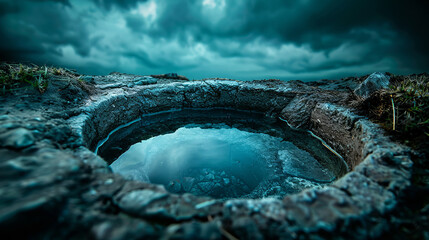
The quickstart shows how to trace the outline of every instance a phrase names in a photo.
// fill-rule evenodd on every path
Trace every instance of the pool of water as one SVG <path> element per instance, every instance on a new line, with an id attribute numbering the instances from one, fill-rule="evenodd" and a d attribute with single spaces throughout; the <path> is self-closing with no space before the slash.
<path id="1" fill-rule="evenodd" d="M 187 192 L 196 195 L 218 198 L 248 198 L 279 197 L 300 191 L 306 188 L 322 186 L 335 180 L 339 172 L 332 163 L 338 161 L 337 157 L 329 151 L 318 141 L 305 132 L 293 130 L 273 119 L 251 113 L 240 113 L 223 110 L 203 111 L 190 110 L 186 112 L 168 113 L 144 118 L 114 133 L 97 148 L 101 155 L 115 156 L 109 160 L 113 171 L 129 179 L 163 185 L 168 191 L 179 194 Z"/>

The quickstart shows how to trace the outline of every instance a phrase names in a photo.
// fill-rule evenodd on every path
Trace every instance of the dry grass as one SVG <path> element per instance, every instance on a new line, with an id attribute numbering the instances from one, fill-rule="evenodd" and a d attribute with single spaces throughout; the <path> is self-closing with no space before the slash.
<path id="1" fill-rule="evenodd" d="M 409 136 L 425 134 L 429 138 L 429 75 L 425 74 L 420 75 L 400 76 L 392 76 L 390 88 L 385 90 L 381 90 L 375 93 L 360 104 L 360 108 L 367 113 L 369 117 L 379 123 L 386 129 L 393 132 L 393 126 L 395 125 L 395 132 Z M 392 116 L 394 112 L 397 116 Z"/>
<path id="2" fill-rule="evenodd" d="M 47 89 L 50 81 L 54 79 L 58 81 L 63 80 L 78 79 L 79 75 L 69 70 L 63 68 L 59 68 L 43 66 L 39 66 L 32 64 L 26 65 L 22 64 L 2 63 L 0 65 L 0 93 L 4 95 L 4 94 L 9 93 L 16 93 L 24 89 L 31 88 L 37 89 L 40 93 L 44 93 Z"/>

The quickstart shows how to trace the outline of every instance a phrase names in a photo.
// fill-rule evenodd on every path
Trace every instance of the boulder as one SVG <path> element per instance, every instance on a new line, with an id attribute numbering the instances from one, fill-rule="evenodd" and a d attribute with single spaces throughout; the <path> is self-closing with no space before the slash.
<path id="1" fill-rule="evenodd" d="M 390 82 L 390 77 L 384 73 L 378 72 L 376 72 L 372 74 L 357 87 L 354 91 L 355 94 L 363 98 L 367 98 L 373 93 L 381 89 L 387 89 Z"/>

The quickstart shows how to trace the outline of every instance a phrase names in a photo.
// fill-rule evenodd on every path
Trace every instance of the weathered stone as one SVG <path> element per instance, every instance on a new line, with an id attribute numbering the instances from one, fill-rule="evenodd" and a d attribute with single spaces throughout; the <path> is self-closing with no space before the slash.
<path id="1" fill-rule="evenodd" d="M 102 172 L 111 172 L 111 171 L 107 163 L 101 158 L 93 152 L 84 147 L 80 147 L 75 150 L 74 154 L 77 158 L 82 159 L 83 163 L 84 163 L 90 166 L 95 170 L 93 171 Z"/>
<path id="2" fill-rule="evenodd" d="M 317 101 L 315 98 L 302 96 L 297 96 L 282 110 L 281 115 L 284 119 L 288 120 L 289 124 L 297 128 L 304 127 L 302 126 L 307 127 L 309 123 L 310 118 L 309 120 L 310 115 L 317 103 Z"/>
<path id="3" fill-rule="evenodd" d="M 175 222 L 180 221 L 188 221 L 194 218 L 199 218 L 206 217 L 211 214 L 212 215 L 218 214 L 218 210 L 216 205 L 211 205 L 206 208 L 202 208 L 198 209 L 196 208 L 201 200 L 197 197 L 189 194 L 184 194 L 179 196 L 175 195 L 171 195 L 161 200 L 149 205 L 144 211 L 140 212 L 140 215 L 147 218 L 151 218 L 162 219 L 162 220 Z M 202 201 L 208 201 L 206 199 Z"/>
<path id="4" fill-rule="evenodd" d="M 149 190 L 143 189 L 145 190 L 139 190 L 133 191 L 129 193 L 122 197 L 118 204 L 118 206 L 122 209 L 127 212 L 133 213 L 137 215 L 142 211 L 143 211 L 146 206 L 151 203 L 157 200 L 164 198 L 168 196 L 166 193 L 161 193 L 150 190 Z"/>
<path id="5" fill-rule="evenodd" d="M 92 236 L 94 239 L 107 240 L 117 240 L 140 239 L 155 239 L 160 238 L 161 234 L 156 227 L 151 224 L 145 222 L 141 220 L 129 218 L 118 218 L 104 221 L 95 225 L 91 229 Z"/>
<path id="6" fill-rule="evenodd" d="M 277 225 L 284 220 L 286 216 L 286 212 L 280 200 L 266 198 L 268 199 L 254 200 L 230 200 L 225 203 L 223 213 L 223 217 L 222 221 L 227 228 L 233 235 L 242 237 L 248 239 L 262 239 L 266 236 L 271 234 L 269 230 L 273 231 Z"/>
<path id="7" fill-rule="evenodd" d="M 157 79 L 150 77 L 140 77 L 135 79 L 134 79 L 133 83 L 136 85 L 144 85 L 155 84 L 157 83 Z"/>
<path id="8" fill-rule="evenodd" d="M 344 158 L 347 163 L 349 170 L 351 170 L 360 162 L 362 154 L 361 149 L 363 144 L 359 139 L 361 138 L 353 133 L 355 122 L 362 118 L 354 114 L 350 110 L 328 103 L 318 103 L 315 107 L 311 114 L 312 131 L 318 136 L 323 139 Z"/>
<path id="9" fill-rule="evenodd" d="M 383 89 L 387 88 L 390 82 L 390 77 L 384 73 L 378 72 L 372 74 L 355 89 L 354 92 L 357 95 L 363 98 L 367 98 L 373 93 L 381 89 Z"/>
<path id="10" fill-rule="evenodd" d="M 18 128 L 13 130 L 12 130 L 0 135 L 0 140 L 1 146 L 16 149 L 20 149 L 31 146 L 35 143 L 35 140 L 33 135 L 32 132 L 24 128 Z"/>
<path id="11" fill-rule="evenodd" d="M 289 227 L 291 232 L 299 232 L 303 231 L 308 233 L 329 232 L 334 232 L 338 229 L 337 233 L 346 232 L 348 226 L 352 225 L 357 216 L 361 215 L 361 210 L 356 206 L 354 201 L 343 191 L 331 187 L 327 187 L 322 189 L 313 189 L 307 190 L 297 195 L 286 196 L 283 201 L 287 215 L 286 219 L 293 224 Z M 337 225 L 339 221 L 343 222 L 342 226 Z M 338 228 L 342 227 L 340 232 Z"/>
<path id="12" fill-rule="evenodd" d="M 376 156 L 370 154 L 367 159 L 355 168 L 355 171 L 360 173 L 371 179 L 371 180 L 375 182 L 396 194 L 398 194 L 405 189 L 410 186 L 411 172 L 403 169 L 398 169 L 379 164 L 374 164 L 373 160 Z"/>
<path id="13" fill-rule="evenodd" d="M 333 185 L 338 187 L 351 194 L 351 198 L 355 201 L 354 205 L 355 205 L 362 209 L 364 213 L 372 213 L 370 212 L 376 210 L 383 214 L 391 210 L 396 204 L 395 195 L 391 192 L 385 189 L 370 179 L 356 172 L 351 172 L 333 184 Z"/>
<path id="14" fill-rule="evenodd" d="M 180 224 L 173 224 L 169 226 L 166 230 L 164 234 L 163 239 L 214 239 L 212 240 L 219 239 L 224 239 L 220 230 L 219 227 L 220 222 L 214 221 L 204 223 L 193 221 L 192 222 Z"/>

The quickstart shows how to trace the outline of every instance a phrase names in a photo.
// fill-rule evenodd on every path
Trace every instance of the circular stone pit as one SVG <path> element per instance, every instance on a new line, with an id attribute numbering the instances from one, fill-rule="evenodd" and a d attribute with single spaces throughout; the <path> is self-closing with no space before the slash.
<path id="1" fill-rule="evenodd" d="M 389 214 L 398 207 L 398 199 L 410 185 L 412 152 L 407 148 L 392 142 L 377 125 L 345 108 L 351 97 L 350 92 L 323 90 L 299 82 L 257 81 L 250 82 L 214 80 L 198 81 L 156 80 L 146 77 L 114 74 L 94 77 L 95 91 L 84 98 L 87 102 L 68 102 L 57 89 L 67 88 L 67 81 L 60 81 L 52 85 L 40 99 L 40 104 L 30 95 L 26 96 L 26 108 L 20 107 L 14 108 L 13 104 L 22 101 L 18 95 L 13 102 L 11 97 L 2 103 L 1 130 L 0 136 L 1 152 L 0 171 L 3 177 L 0 217 L 0 229 L 2 233 L 20 238 L 131 239 L 225 239 L 271 239 L 322 238 L 359 239 L 378 238 L 390 230 L 392 225 Z M 310 130 L 324 141 L 343 157 L 350 171 L 337 180 L 321 188 L 308 189 L 282 198 L 246 199 L 216 199 L 188 194 L 172 194 L 159 185 L 129 180 L 112 172 L 108 164 L 101 158 L 92 152 L 100 141 L 116 128 L 135 120 L 144 115 L 174 110 L 222 108 L 262 113 L 270 119 L 283 119 L 303 131 Z M 17 137 L 23 133 L 15 130 L 22 127 L 31 131 L 25 133 L 31 140 L 28 146 L 21 149 L 19 144 L 5 145 L 10 136 Z M 40 109 L 47 110 L 42 115 Z"/>
<path id="2" fill-rule="evenodd" d="M 297 82 L 257 81 L 249 82 L 208 80 L 151 85 L 132 89 L 125 93 L 118 91 L 93 103 L 86 108 L 89 113 L 73 121 L 76 129 L 81 132 L 84 140 L 90 149 L 94 149 L 99 141 L 116 128 L 146 114 L 183 109 L 200 109 L 221 108 L 259 112 L 271 117 L 280 117 L 301 128 L 310 130 L 342 155 L 351 171 L 333 183 L 320 189 L 309 189 L 280 199 L 236 199 L 221 201 L 192 196 L 191 201 L 188 194 L 176 195 L 160 190 L 135 190 L 123 191 L 115 197 L 121 211 L 151 221 L 160 218 L 164 221 L 185 222 L 167 229 L 173 235 L 182 231 L 188 231 L 190 226 L 200 228 L 210 228 L 212 220 L 208 222 L 196 220 L 207 217 L 213 220 L 221 235 L 226 236 L 230 234 L 242 238 L 295 238 L 299 236 L 330 236 L 349 238 L 374 237 L 378 236 L 388 229 L 388 224 L 377 223 L 396 206 L 396 197 L 410 184 L 411 170 L 410 150 L 390 141 L 379 127 L 362 117 L 356 115 L 346 108 L 335 105 L 344 103 L 349 96 L 306 86 Z M 373 223 L 377 228 L 370 228 Z"/>

